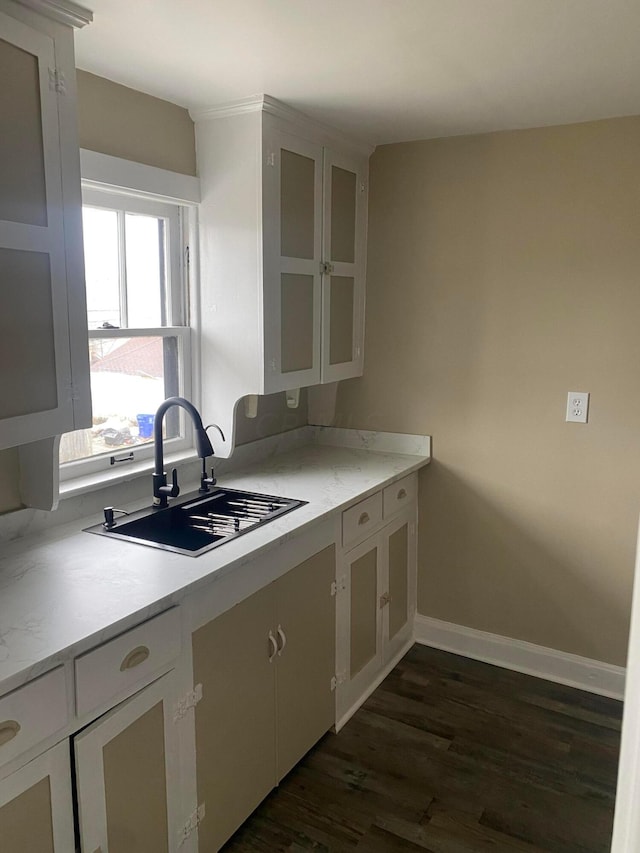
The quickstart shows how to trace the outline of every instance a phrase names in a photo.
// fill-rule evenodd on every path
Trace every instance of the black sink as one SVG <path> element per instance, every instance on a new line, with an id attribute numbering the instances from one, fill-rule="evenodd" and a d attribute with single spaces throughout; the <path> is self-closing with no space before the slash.
<path id="1" fill-rule="evenodd" d="M 292 511 L 307 502 L 292 499 L 223 488 L 219 488 L 208 494 L 193 493 L 180 502 L 165 508 L 148 508 L 115 520 L 113 525 L 100 524 L 87 528 L 88 532 L 132 542 L 192 556 L 197 556 Z"/>

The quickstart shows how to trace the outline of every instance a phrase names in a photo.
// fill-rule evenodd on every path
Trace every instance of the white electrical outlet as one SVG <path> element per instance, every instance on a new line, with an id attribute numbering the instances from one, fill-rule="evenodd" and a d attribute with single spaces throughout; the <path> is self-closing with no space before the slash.
<path id="1" fill-rule="evenodd" d="M 567 399 L 566 422 L 587 423 L 588 418 L 589 396 L 589 392 L 569 391 Z"/>

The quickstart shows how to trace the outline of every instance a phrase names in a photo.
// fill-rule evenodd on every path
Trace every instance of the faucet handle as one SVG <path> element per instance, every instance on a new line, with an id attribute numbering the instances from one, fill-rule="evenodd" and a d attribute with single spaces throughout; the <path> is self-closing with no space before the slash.
<path id="1" fill-rule="evenodd" d="M 163 472 L 161 475 L 153 474 L 154 487 L 154 506 L 167 507 L 167 497 L 175 497 L 179 495 L 180 490 L 178 483 L 177 469 L 175 467 L 172 471 L 172 485 L 166 485 L 166 473 Z"/>
<path id="2" fill-rule="evenodd" d="M 213 423 L 211 423 L 204 428 L 206 433 L 212 427 L 216 429 L 219 433 L 224 443 L 225 440 L 226 441 L 224 434 L 221 428 L 217 424 Z"/>
<path id="3" fill-rule="evenodd" d="M 177 469 L 173 467 L 172 472 L 172 483 L 171 487 L 167 487 L 168 493 L 170 497 L 176 497 L 180 494 L 180 489 L 178 483 L 178 478 Z"/>

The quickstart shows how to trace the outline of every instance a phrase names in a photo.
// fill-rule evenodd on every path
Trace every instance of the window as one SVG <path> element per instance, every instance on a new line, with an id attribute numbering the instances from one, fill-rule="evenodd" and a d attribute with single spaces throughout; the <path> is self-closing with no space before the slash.
<path id="1" fill-rule="evenodd" d="M 183 211 L 178 205 L 91 189 L 83 189 L 83 220 L 93 427 L 62 435 L 60 447 L 61 478 L 65 479 L 109 468 L 121 460 L 136 460 L 152 454 L 153 416 L 159 404 L 167 397 L 175 395 L 190 396 L 190 335 L 184 270 Z M 178 409 L 172 409 L 165 418 L 165 437 L 168 449 L 176 451 L 190 446 L 188 427 Z"/>

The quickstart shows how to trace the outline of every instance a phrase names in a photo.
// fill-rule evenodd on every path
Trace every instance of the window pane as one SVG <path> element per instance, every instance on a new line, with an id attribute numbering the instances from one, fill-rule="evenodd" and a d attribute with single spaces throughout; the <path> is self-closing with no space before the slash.
<path id="1" fill-rule="evenodd" d="M 83 222 L 88 322 L 89 329 L 95 329 L 107 324 L 113 327 L 121 327 L 119 283 L 118 237 L 117 213 L 113 211 L 89 207 L 83 207 Z"/>
<path id="2" fill-rule="evenodd" d="M 164 307 L 165 281 L 165 251 L 164 242 L 165 220 L 156 217 L 126 213 L 125 218 L 128 327 L 166 326 Z"/>
<path id="3" fill-rule="evenodd" d="M 146 337 L 90 339 L 91 388 L 93 412 L 93 428 L 63 435 L 60 447 L 60 463 L 107 453 L 133 449 L 137 446 L 152 442 L 153 415 L 164 399 L 177 393 L 179 383 L 177 354 L 178 350 L 177 338 Z M 165 418 L 165 437 L 171 438 L 179 436 L 179 416 L 169 417 L 169 412 Z"/>

